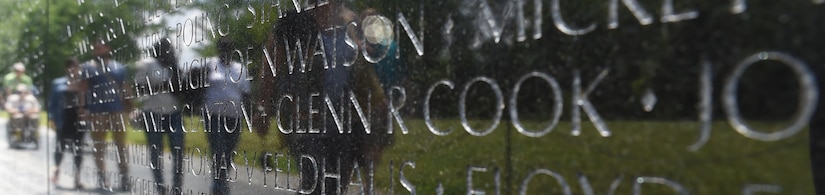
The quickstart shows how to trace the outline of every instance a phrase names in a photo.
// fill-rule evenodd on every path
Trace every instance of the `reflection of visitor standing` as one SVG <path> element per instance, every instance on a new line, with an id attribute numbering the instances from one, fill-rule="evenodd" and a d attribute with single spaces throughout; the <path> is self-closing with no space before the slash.
<path id="1" fill-rule="evenodd" d="M 206 115 L 205 116 L 207 136 L 211 151 L 213 156 L 212 161 L 214 170 L 212 172 L 214 180 L 212 186 L 212 194 L 229 194 L 228 177 L 229 165 L 232 161 L 234 155 L 233 152 L 237 146 L 240 138 L 242 110 L 244 96 L 248 94 L 250 90 L 250 86 L 247 75 L 246 69 L 238 62 L 230 61 L 230 56 L 234 50 L 234 45 L 231 40 L 225 38 L 218 40 L 216 45 L 219 53 L 219 57 L 210 59 L 205 63 L 206 71 L 208 71 L 208 78 L 209 86 L 205 93 L 204 101 Z"/>
<path id="2" fill-rule="evenodd" d="M 344 6 L 342 1 L 330 0 L 328 4 L 314 8 L 309 12 L 301 12 L 289 11 L 278 21 L 269 40 L 267 49 L 274 54 L 275 70 L 264 63 L 259 74 L 264 74 L 255 86 L 257 95 L 255 102 L 260 102 L 262 112 L 278 118 L 280 114 L 290 113 L 291 122 L 276 125 L 282 133 L 280 142 L 287 147 L 290 154 L 298 164 L 301 175 L 299 193 L 306 194 L 341 194 L 347 191 L 354 172 L 365 173 L 380 160 L 382 150 L 393 141 L 393 136 L 386 133 L 387 120 L 373 120 L 368 125 L 352 116 L 357 112 L 367 113 L 371 116 L 387 116 L 387 109 L 386 97 L 372 66 L 361 64 L 357 60 L 352 64 L 347 64 L 349 60 L 358 58 L 357 48 L 353 49 L 348 43 L 350 33 L 344 26 L 354 17 L 354 13 Z M 316 114 L 299 110 L 313 107 L 313 96 L 330 106 L 341 105 L 340 112 Z M 266 120 L 258 120 L 253 125 L 259 134 L 266 134 L 270 128 Z M 272 79 L 267 74 L 274 72 L 290 72 L 289 66 L 305 63 L 306 67 L 295 68 L 295 73 L 282 74 Z M 291 101 L 298 106 L 272 105 L 274 99 Z M 371 105 L 365 110 L 345 110 L 351 107 L 361 107 L 351 102 L 360 102 Z M 373 192 L 370 182 L 364 182 L 360 189 L 367 194 Z M 301 61 L 310 58 L 317 52 L 324 52 L 323 58 Z M 306 132 L 298 132 L 302 123 L 306 123 Z M 329 173 L 334 173 L 340 177 L 331 178 L 323 175 Z M 316 44 L 323 45 L 324 50 L 316 51 Z M 305 53 L 292 54 L 288 52 L 297 50 Z M 367 178 L 358 178 L 354 181 L 367 181 Z M 297 58 L 293 55 L 303 55 L 297 57 L 298 62 L 288 60 Z M 309 48 L 304 51 L 296 48 Z M 349 118 L 343 113 L 350 113 Z"/>
<path id="3" fill-rule="evenodd" d="M 408 73 L 402 55 L 398 55 L 398 42 L 393 39 L 394 35 L 392 23 L 389 19 L 380 15 L 378 11 L 371 8 L 369 8 L 363 11 L 361 29 L 364 34 L 364 38 L 360 44 L 364 49 L 364 59 L 374 64 L 376 75 L 382 86 L 385 92 L 389 92 L 393 85 L 400 85 L 407 80 Z"/>
<path id="4" fill-rule="evenodd" d="M 125 131 L 123 121 L 117 120 L 132 109 L 131 99 L 124 99 L 131 94 L 131 89 L 127 84 L 127 70 L 123 65 L 111 58 L 111 48 L 101 40 L 96 40 L 93 44 L 94 59 L 83 64 L 82 69 L 84 81 L 83 91 L 80 95 L 84 102 L 86 113 L 81 115 L 89 115 L 83 119 L 90 124 L 91 136 L 94 143 L 94 158 L 98 173 L 98 186 L 107 189 L 111 189 L 109 181 L 105 174 L 106 170 L 106 165 L 104 161 L 104 148 L 107 144 L 106 137 L 110 131 L 113 136 L 113 140 L 118 150 L 117 155 L 118 161 L 120 190 L 130 190 L 127 152 L 125 146 Z"/>
<path id="5" fill-rule="evenodd" d="M 56 147 L 54 155 L 55 164 L 50 181 L 55 185 L 58 181 L 61 163 L 65 152 L 69 152 L 74 154 L 74 174 L 75 172 L 74 184 L 77 189 L 84 188 L 80 182 L 80 169 L 83 159 L 80 152 L 76 150 L 82 143 L 85 132 L 80 130 L 82 127 L 79 122 L 78 113 L 78 103 L 77 95 L 79 88 L 79 63 L 77 59 L 71 58 L 66 61 L 66 76 L 55 79 L 52 83 L 52 93 L 48 100 L 48 115 L 50 127 L 56 132 Z"/>
<path id="6" fill-rule="evenodd" d="M 182 155 L 184 144 L 184 133 L 182 129 L 182 114 L 178 108 L 179 100 L 170 92 L 179 90 L 170 88 L 170 80 L 173 87 L 179 86 L 179 80 L 174 70 L 177 70 L 177 59 L 169 41 L 164 39 L 154 45 L 154 58 L 145 59 L 137 63 L 135 79 L 138 89 L 149 95 L 141 98 L 142 102 L 141 107 L 142 112 L 141 117 L 146 128 L 146 133 L 152 172 L 159 191 L 164 193 L 170 191 L 174 194 L 182 194 L 183 175 L 182 164 Z M 163 138 L 165 134 L 168 138 L 172 159 L 173 185 L 168 190 L 164 182 L 162 162 L 160 157 L 164 149 Z"/>

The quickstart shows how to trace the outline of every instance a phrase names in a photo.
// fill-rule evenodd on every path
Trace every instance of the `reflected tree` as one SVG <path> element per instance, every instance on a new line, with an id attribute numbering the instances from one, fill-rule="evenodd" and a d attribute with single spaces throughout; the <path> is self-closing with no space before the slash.
<path id="1" fill-rule="evenodd" d="M 62 62 L 70 56 L 77 56 L 82 60 L 90 59 L 91 42 L 99 38 L 108 42 L 114 47 L 114 55 L 120 61 L 129 62 L 138 59 L 140 52 L 136 40 L 151 30 L 158 30 L 162 23 L 152 20 L 152 13 L 163 12 L 174 12 L 168 4 L 151 4 L 141 1 L 32 1 L 30 7 L 37 7 L 41 9 L 30 9 L 19 18 L 20 28 L 3 28 L 17 31 L 16 48 L 14 58 L 8 58 L 33 64 L 46 65 L 38 71 L 43 74 L 34 74 L 33 79 L 39 81 L 49 78 L 54 78 L 63 73 Z"/>

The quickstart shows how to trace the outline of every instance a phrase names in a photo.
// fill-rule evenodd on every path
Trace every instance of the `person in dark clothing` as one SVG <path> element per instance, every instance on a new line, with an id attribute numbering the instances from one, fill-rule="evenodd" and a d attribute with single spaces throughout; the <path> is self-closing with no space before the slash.
<path id="1" fill-rule="evenodd" d="M 387 99 L 373 68 L 365 64 L 357 64 L 357 47 L 347 42 L 348 31 L 345 25 L 357 18 L 354 13 L 343 6 L 342 2 L 333 0 L 308 12 L 289 12 L 278 21 L 269 40 L 267 50 L 273 53 L 272 59 L 266 59 L 260 73 L 260 84 L 256 84 L 256 103 L 260 103 L 261 114 L 269 113 L 265 116 L 274 116 L 281 135 L 281 142 L 300 166 L 301 182 L 299 193 L 308 194 L 341 194 L 346 192 L 355 171 L 360 171 L 361 175 L 367 174 L 367 169 L 380 159 L 381 150 L 391 142 L 392 138 L 386 131 L 387 120 L 371 120 L 373 116 L 387 116 Z M 269 128 L 268 119 L 258 118 L 253 126 L 259 134 L 266 134 Z M 372 190 L 367 179 L 358 179 L 363 183 L 362 191 L 369 194 Z M 317 105 L 318 112 L 304 110 Z M 337 113 L 329 112 L 327 105 L 337 109 Z M 315 50 L 319 44 L 323 44 L 324 51 Z M 270 75 L 273 71 L 278 74 L 274 77 Z M 363 116 L 355 115 L 361 111 Z M 275 62 L 270 67 L 269 61 Z M 328 177 L 330 173 L 337 176 Z M 358 106 L 354 102 L 360 102 Z"/>
<path id="2" fill-rule="evenodd" d="M 212 156 L 213 177 L 212 194 L 229 194 L 230 190 L 229 183 L 229 173 L 233 160 L 234 152 L 240 140 L 241 128 L 243 99 L 249 93 L 250 87 L 246 70 L 240 62 L 232 61 L 230 56 L 235 50 L 234 42 L 227 38 L 220 38 L 216 44 L 219 54 L 218 58 L 209 58 L 205 64 L 210 88 L 206 88 L 204 100 L 205 118 L 204 117 L 207 138 Z"/>
<path id="3" fill-rule="evenodd" d="M 152 88 L 155 94 L 141 97 L 142 103 L 141 108 L 143 112 L 140 117 L 144 119 L 148 148 L 150 152 L 151 167 L 155 182 L 163 185 L 157 185 L 158 191 L 165 193 L 171 191 L 173 195 L 182 193 L 183 175 L 184 174 L 182 157 L 184 144 L 184 134 L 182 124 L 182 115 L 179 109 L 180 102 L 177 97 L 171 93 L 180 89 L 173 89 L 169 87 L 180 87 L 176 71 L 178 61 L 169 39 L 163 39 L 154 45 L 153 58 L 149 58 L 139 61 L 136 66 L 137 71 L 136 76 L 136 85 L 147 94 Z M 171 188 L 167 190 L 162 172 L 163 163 L 160 157 L 164 149 L 163 137 L 167 135 L 172 157 L 172 164 L 173 182 Z"/>
<path id="4" fill-rule="evenodd" d="M 52 94 L 49 98 L 48 110 L 49 122 L 50 126 L 56 131 L 56 149 L 54 155 L 55 164 L 51 178 L 51 182 L 56 184 L 59 178 L 60 167 L 65 151 L 74 154 L 75 179 L 74 184 L 77 189 L 84 188 L 80 181 L 80 169 L 83 159 L 78 149 L 82 143 L 86 131 L 80 131 L 83 127 L 79 121 L 79 103 L 77 94 L 80 89 L 79 82 L 80 78 L 79 73 L 79 61 L 74 58 L 70 58 L 65 62 L 67 76 L 61 77 L 52 81 Z"/>

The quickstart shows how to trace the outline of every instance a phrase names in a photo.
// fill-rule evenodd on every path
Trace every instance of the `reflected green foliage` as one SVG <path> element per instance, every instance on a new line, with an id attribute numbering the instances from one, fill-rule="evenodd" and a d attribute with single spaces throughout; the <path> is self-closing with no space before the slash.
<path id="1" fill-rule="evenodd" d="M 141 1 L 80 1 L 49 1 L 47 7 L 45 1 L 34 5 L 42 9 L 29 10 L 19 21 L 24 28 L 7 28 L 21 31 L 16 43 L 17 50 L 15 59 L 34 65 L 46 65 L 37 71 L 43 74 L 34 74 L 33 79 L 39 81 L 64 74 L 64 61 L 69 57 L 75 56 L 83 61 L 91 59 L 91 42 L 97 39 L 106 40 L 113 50 L 113 55 L 118 61 L 127 62 L 135 60 L 140 56 L 140 51 L 135 40 L 149 30 L 157 30 L 161 23 L 145 23 L 145 14 L 160 11 L 167 12 L 170 6 L 162 4 L 151 4 Z"/>
<path id="2" fill-rule="evenodd" d="M 278 18 L 278 10 L 272 5 L 273 1 L 267 0 L 248 0 L 246 1 L 234 0 L 232 1 L 203 1 L 195 2 L 192 8 L 207 12 L 212 22 L 211 26 L 200 26 L 216 33 L 217 36 L 211 37 L 208 45 L 197 49 L 200 56 L 217 56 L 217 50 L 214 44 L 219 37 L 227 37 L 235 42 L 236 50 L 242 52 L 242 59 L 233 59 L 242 63 L 250 70 L 250 75 L 257 75 L 258 70 L 263 59 L 263 49 L 270 37 L 274 26 Z M 292 7 L 291 1 L 283 1 L 285 7 Z"/>
<path id="3" fill-rule="evenodd" d="M 23 33 L 40 31 L 38 26 L 26 26 L 24 23 L 30 15 L 26 13 L 33 12 L 38 12 L 45 7 L 45 3 L 42 1 L 2 1 L 0 4 L 0 18 L 4 18 L 0 22 L 0 26 L 4 27 L 0 29 L 0 51 L 0 59 L 21 59 L 16 56 L 20 54 L 17 50 L 17 40 Z M 10 66 L 15 62 L 11 60 L 9 60 L 0 64 L 0 72 L 6 72 Z M 27 29 L 22 31 L 21 29 Z"/>
<path id="4" fill-rule="evenodd" d="M 739 194 L 744 185 L 758 183 L 782 185 L 784 194 L 812 194 L 807 131 L 776 142 L 755 141 L 738 134 L 723 119 L 727 116 L 721 106 L 721 89 L 734 66 L 746 57 L 761 51 L 779 51 L 801 59 L 823 80 L 822 74 L 825 48 L 821 19 L 825 17 L 823 6 L 808 2 L 768 1 L 750 1 L 745 13 L 730 13 L 730 1 L 677 1 L 676 12 L 697 10 L 698 18 L 672 23 L 661 22 L 661 0 L 638 0 L 653 19 L 653 23 L 642 25 L 624 5 L 619 6 L 619 27 L 608 28 L 608 1 L 563 1 L 561 7 L 563 17 L 572 27 L 597 26 L 594 31 L 578 36 L 563 34 L 555 25 L 548 1 L 543 1 L 541 14 L 526 8 L 525 16 L 539 15 L 543 25 L 534 28 L 535 19 L 529 17 L 526 40 L 518 40 L 515 1 L 499 0 L 444 1 L 440 0 L 403 1 L 344 1 L 356 13 L 371 9 L 393 21 L 395 29 L 399 29 L 399 15 L 407 19 L 414 35 L 423 40 L 424 54 L 418 55 L 406 31 L 395 30 L 401 61 L 410 70 L 403 86 L 407 93 L 406 106 L 400 111 L 411 134 L 395 134 L 395 143 L 384 151 L 382 161 L 376 164 L 376 189 L 403 194 L 398 172 L 402 162 L 416 162 L 416 168 L 405 167 L 407 178 L 420 194 L 433 194 L 441 182 L 447 195 L 466 193 L 468 166 L 488 167 L 488 171 L 479 173 L 472 185 L 489 193 L 496 189 L 495 172 L 501 171 L 501 192 L 516 193 L 530 171 L 543 167 L 560 173 L 576 194 L 583 194 L 579 174 L 586 176 L 597 194 L 604 194 L 616 177 L 621 179 L 616 194 L 629 194 L 636 176 L 664 177 L 682 184 L 693 194 Z M 75 1 L 52 1 L 49 9 L 1 13 L 20 20 L 2 21 L 20 31 L 0 30 L 0 38 L 20 36 L 13 49 L 0 48 L 0 57 L 45 65 L 45 77 L 61 75 L 62 59 L 78 54 L 84 60 L 90 59 L 88 42 L 95 38 L 111 39 L 118 61 L 129 62 L 136 60 L 143 52 L 135 40 L 150 31 L 160 31 L 163 22 L 145 25 L 144 13 L 175 13 L 167 6 L 154 7 L 140 1 L 127 1 L 115 7 L 112 1 L 88 1 L 81 5 Z M 471 120 L 489 119 L 496 108 L 504 109 L 503 121 L 492 134 L 481 137 L 468 136 L 458 121 L 458 95 L 468 80 L 481 76 L 488 76 L 500 86 L 505 99 L 510 98 L 519 77 L 535 71 L 552 75 L 561 85 L 563 111 L 559 123 L 551 133 L 539 138 L 530 138 L 517 133 L 508 120 L 510 105 L 495 107 L 494 91 L 480 87 L 469 89 L 466 113 Z M 270 0 L 198 1 L 186 8 L 204 11 L 212 24 L 198 27 L 214 32 L 209 43 L 223 36 L 235 41 L 242 63 L 256 76 L 262 63 L 262 52 L 280 13 Z M 794 74 L 786 66 L 773 62 L 761 62 L 749 70 L 739 82 L 739 109 L 750 125 L 759 129 L 779 129 L 797 110 L 799 88 Z M 613 137 L 598 137 L 589 117 L 582 113 L 583 136 L 569 136 L 571 110 L 581 109 L 571 103 L 576 71 L 581 73 L 582 87 L 586 89 L 603 69 L 610 72 L 588 97 L 613 132 Z M 710 141 L 696 152 L 685 149 L 698 138 L 699 66 L 704 61 L 712 64 L 713 121 Z M 546 121 L 554 107 L 547 85 L 539 80 L 531 80 L 524 85 L 516 100 L 521 121 Z M 429 105 L 439 127 L 452 127 L 453 133 L 443 137 L 430 134 L 421 119 L 424 93 L 432 84 L 446 78 L 457 84 L 454 90 L 440 88 Z M 238 152 L 254 153 L 286 151 L 276 129 L 262 138 L 244 128 Z M 544 174 L 530 182 L 529 194 L 562 193 L 556 181 Z M 205 132 L 193 132 L 186 135 L 187 148 L 208 151 Z M 647 89 L 655 92 L 660 103 L 649 113 L 640 108 L 639 99 Z M 644 185 L 645 194 L 666 194 L 671 189 L 653 185 Z M 199 49 L 200 56 L 216 56 L 215 46 L 208 45 Z M 10 8 L 43 7 L 44 3 L 9 3 Z M 129 132 L 133 143 L 145 143 L 144 132 Z M 495 37 L 490 20 L 502 28 L 500 37 Z M 292 1 L 276 0 L 283 9 L 291 8 Z M 372 66 L 359 56 L 357 67 Z M 472 126 L 487 126 L 490 121 L 474 121 Z M 533 129 L 543 126 L 537 122 L 524 122 Z M 186 124 L 203 125 L 189 117 Z M 542 38 L 528 36 L 541 30 Z M 121 26 L 110 21 L 123 21 L 126 26 Z M 378 115 L 373 122 L 388 119 Z M 537 6 L 530 0 L 525 8 Z M 491 15 L 485 15 L 482 9 L 490 9 Z"/>
<path id="5" fill-rule="evenodd" d="M 569 123 L 560 123 L 551 134 L 538 138 L 531 138 L 520 134 L 509 125 L 500 125 L 491 135 L 480 137 L 471 136 L 462 130 L 457 120 L 438 120 L 435 125 L 442 127 L 454 127 L 454 131 L 448 136 L 436 136 L 430 133 L 421 119 L 407 122 L 411 130 L 410 134 L 396 136 L 395 144 L 386 150 L 381 161 L 376 163 L 376 188 L 381 192 L 387 192 L 393 184 L 393 193 L 402 194 L 406 192 L 399 184 L 398 169 L 402 162 L 411 161 L 417 163 L 415 168 L 406 167 L 404 171 L 407 179 L 415 186 L 419 193 L 434 194 L 438 183 L 442 183 L 446 194 L 466 194 L 467 166 L 488 167 L 488 172 L 474 173 L 474 188 L 494 193 L 494 169 L 501 171 L 501 189 L 503 194 L 519 192 L 519 188 L 529 172 L 539 168 L 548 169 L 561 174 L 575 194 L 582 194 L 582 187 L 577 174 L 586 176 L 593 190 L 600 194 L 606 194 L 612 182 L 619 176 L 621 183 L 614 194 L 631 194 L 635 177 L 645 176 L 662 177 L 673 180 L 685 186 L 691 194 L 740 194 L 744 185 L 768 182 L 782 186 L 784 194 L 814 194 L 810 181 L 806 136 L 795 136 L 785 140 L 769 143 L 748 139 L 738 134 L 723 121 L 713 122 L 714 133 L 708 144 L 695 153 L 684 148 L 694 142 L 699 124 L 695 122 L 675 121 L 646 122 L 640 121 L 608 121 L 616 131 L 614 137 L 604 138 L 599 136 L 592 125 L 583 125 L 583 136 L 570 136 L 565 130 L 570 128 Z M 253 161 L 248 163 L 255 167 L 261 166 L 252 154 L 287 152 L 277 142 L 279 134 L 271 134 L 265 137 L 259 137 L 252 132 L 243 131 L 238 151 L 245 151 Z M 528 194 L 561 194 L 561 189 L 555 180 L 546 175 L 539 175 L 530 181 Z M 208 148 L 204 132 L 194 132 L 186 137 L 186 148 Z M 646 183 L 642 188 L 645 194 L 672 194 L 671 188 Z M 129 140 L 133 143 L 145 143 L 145 137 L 142 132 L 130 132 Z M 506 136 L 511 136 L 511 162 L 506 161 Z M 782 123 L 763 122 L 754 125 L 760 128 L 775 128 Z M 244 157 L 240 154 L 234 158 L 239 170 L 245 170 Z M 394 167 L 392 177 L 389 171 L 391 161 Z M 480 121 L 474 121 L 472 125 L 485 125 Z M 541 126 L 534 122 L 526 122 L 531 126 Z M 508 162 L 514 168 L 505 170 Z"/>
<path id="6" fill-rule="evenodd" d="M 476 173 L 474 185 L 479 189 L 492 193 L 492 168 L 504 169 L 510 163 L 513 168 L 502 172 L 502 193 L 516 193 L 529 172 L 539 168 L 549 169 L 562 175 L 575 194 L 582 194 L 582 187 L 577 174 L 585 174 L 596 194 L 607 194 L 609 187 L 617 176 L 621 176 L 621 182 L 615 194 L 631 194 L 634 178 L 641 176 L 656 176 L 673 180 L 685 186 L 691 194 L 739 194 L 744 185 L 764 181 L 781 181 L 777 184 L 783 186 L 782 194 L 812 194 L 805 136 L 797 136 L 771 144 L 745 138 L 735 132 L 723 121 L 713 123 L 714 134 L 709 143 L 696 153 L 683 149 L 692 143 L 697 135 L 698 123 L 679 121 L 644 122 L 640 121 L 608 121 L 616 131 L 615 136 L 607 138 L 599 137 L 592 125 L 583 126 L 584 133 L 581 137 L 570 136 L 565 130 L 569 129 L 569 123 L 560 123 L 553 132 L 540 138 L 532 138 L 521 135 L 509 126 L 499 126 L 493 134 L 483 137 L 474 137 L 458 129 L 448 136 L 433 138 L 421 121 L 415 121 L 410 128 L 419 130 L 397 138 L 397 143 L 387 151 L 383 161 L 414 160 L 419 166 L 405 172 L 421 193 L 435 191 L 437 182 L 444 182 L 445 194 L 462 194 L 466 192 L 466 165 L 485 166 L 491 169 L 488 173 Z M 561 188 L 553 178 L 546 175 L 538 175 L 530 182 L 528 194 L 561 194 Z M 671 189 L 653 184 L 644 184 L 643 194 L 673 194 Z M 511 135 L 511 162 L 506 161 L 505 139 Z M 458 121 L 446 120 L 436 124 L 443 127 L 460 127 Z M 380 181 L 387 181 L 388 169 L 377 171 Z M 760 127 L 773 127 L 775 123 L 761 123 Z"/>

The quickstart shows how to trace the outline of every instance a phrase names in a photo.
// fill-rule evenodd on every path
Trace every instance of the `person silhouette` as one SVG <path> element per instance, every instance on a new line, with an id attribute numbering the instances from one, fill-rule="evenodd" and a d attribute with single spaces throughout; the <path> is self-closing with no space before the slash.
<path id="1" fill-rule="evenodd" d="M 314 8 L 309 12 L 290 11 L 277 22 L 266 48 L 274 54 L 273 61 L 276 69 L 272 70 L 265 60 L 259 82 L 255 87 L 256 96 L 254 101 L 261 104 L 261 116 L 274 116 L 280 133 L 281 142 L 300 166 L 301 179 L 299 192 L 305 194 L 339 194 L 347 192 L 353 171 L 365 171 L 380 159 L 381 151 L 392 142 L 392 136 L 386 133 L 387 120 L 371 120 L 365 115 L 362 121 L 352 117 L 344 117 L 345 112 L 357 112 L 355 107 L 367 109 L 359 111 L 373 116 L 387 116 L 386 97 L 372 67 L 362 64 L 346 63 L 357 57 L 357 50 L 347 43 L 347 31 L 346 24 L 356 17 L 338 1 L 332 1 L 328 4 Z M 269 130 L 268 118 L 264 117 L 253 124 L 254 129 L 261 135 L 267 134 Z M 319 109 L 316 113 L 299 109 L 314 107 L 322 108 L 333 107 L 339 108 L 338 114 Z M 316 55 L 315 44 L 323 44 L 325 55 Z M 363 192 L 372 192 L 372 188 L 364 179 Z M 341 177 L 325 177 L 321 169 Z M 354 104 L 352 99 L 365 105 L 373 105 L 370 107 L 362 107 Z M 273 72 L 280 73 L 275 77 L 266 74 Z"/>
<path id="2" fill-rule="evenodd" d="M 144 124 L 146 128 L 147 146 L 149 150 L 152 173 L 156 183 L 161 184 L 157 186 L 159 192 L 172 192 L 172 194 L 182 194 L 183 176 L 183 163 L 182 159 L 185 135 L 183 130 L 181 109 L 175 109 L 180 107 L 180 100 L 172 93 L 181 90 L 173 88 L 180 86 L 176 70 L 178 65 L 177 58 L 171 44 L 168 39 L 162 39 L 153 46 L 152 57 L 139 61 L 136 65 L 136 70 L 135 78 L 146 78 L 144 79 L 135 79 L 138 89 L 149 90 L 154 93 L 143 93 L 151 95 L 141 97 L 142 102 L 141 107 L 142 113 L 140 117 L 144 119 Z M 163 164 L 160 157 L 164 149 L 163 137 L 167 136 L 172 155 L 172 184 L 171 189 L 167 189 L 162 172 L 161 172 Z"/>

